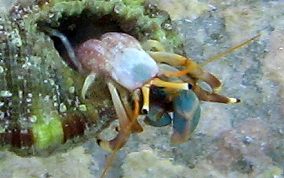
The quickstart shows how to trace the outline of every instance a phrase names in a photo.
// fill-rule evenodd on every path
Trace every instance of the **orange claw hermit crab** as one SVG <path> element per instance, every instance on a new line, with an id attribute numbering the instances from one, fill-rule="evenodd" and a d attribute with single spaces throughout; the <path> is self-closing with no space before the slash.
<path id="1" fill-rule="evenodd" d="M 238 103 L 241 99 L 231 98 L 216 94 L 221 89 L 221 82 L 213 75 L 204 71 L 193 61 L 185 57 L 163 51 L 162 46 L 156 41 L 149 41 L 145 43 L 144 47 L 150 49 L 156 48 L 160 51 L 145 51 L 137 40 L 133 37 L 125 33 L 111 32 L 103 34 L 99 39 L 92 39 L 88 40 L 78 47 L 74 52 L 70 47 L 68 40 L 62 40 L 69 54 L 69 56 L 79 70 L 87 69 L 90 73 L 85 80 L 82 89 L 82 98 L 84 98 L 87 91 L 98 75 L 104 76 L 112 98 L 120 125 L 119 133 L 115 138 L 109 141 L 100 140 L 99 143 L 104 149 L 111 151 L 117 150 L 123 146 L 132 132 L 141 132 L 142 128 L 137 121 L 140 108 L 139 104 L 140 96 L 140 91 L 142 91 L 143 99 L 143 105 L 141 111 L 142 114 L 147 114 L 149 110 L 149 98 L 151 86 L 162 87 L 166 90 L 188 90 L 192 89 L 201 100 L 225 103 Z M 134 105 L 133 112 L 126 100 L 126 96 L 120 95 L 116 86 L 118 85 L 132 93 Z M 204 90 L 196 84 L 196 80 L 202 80 L 209 84 L 213 91 L 212 93 Z M 62 34 L 54 30 L 49 30 L 49 33 L 62 39 L 64 38 Z M 181 80 L 176 82 L 168 81 L 169 79 L 184 76 Z M 183 138 L 180 142 L 185 142 L 188 138 Z M 168 68 L 162 67 L 165 63 Z M 172 72 L 177 66 L 179 69 Z M 161 79 L 166 77 L 166 80 Z"/>
<path id="2" fill-rule="evenodd" d="M 56 30 L 47 28 L 46 30 L 50 35 L 60 38 L 66 49 L 71 60 L 80 73 L 87 70 L 89 73 L 84 82 L 81 93 L 83 99 L 97 76 L 103 76 L 110 92 L 119 123 L 119 127 L 117 136 L 111 140 L 98 140 L 98 144 L 106 150 L 114 152 L 109 159 L 102 176 L 104 177 L 116 153 L 127 141 L 131 133 L 140 132 L 144 130 L 137 120 L 138 114 L 147 114 L 146 122 L 151 125 L 156 126 L 163 126 L 171 123 L 171 119 L 160 116 L 156 121 L 152 121 L 150 115 L 159 115 L 159 112 L 149 110 L 152 104 L 157 106 L 157 102 L 150 100 L 151 91 L 151 85 L 162 90 L 155 94 L 166 93 L 161 102 L 172 102 L 173 106 L 169 110 L 162 107 L 162 112 L 173 112 L 173 128 L 172 143 L 180 144 L 188 140 L 197 125 L 200 115 L 199 100 L 223 103 L 238 103 L 242 100 L 235 98 L 231 98 L 217 94 L 221 88 L 221 81 L 212 74 L 202 70 L 198 64 L 191 60 L 183 56 L 173 53 L 165 52 L 162 45 L 158 42 L 153 40 L 148 40 L 142 47 L 139 41 L 133 37 L 125 33 L 115 32 L 108 32 L 104 34 L 98 39 L 90 39 L 80 45 L 74 50 L 69 42 L 63 34 Z M 241 44 L 205 62 L 204 64 L 229 53 L 243 46 L 258 37 L 258 35 Z M 198 86 L 197 82 L 199 79 L 205 82 L 211 87 L 212 92 L 207 91 Z M 127 99 L 129 91 L 132 96 L 133 110 Z M 140 92 L 141 91 L 143 100 L 140 108 Z M 161 124 L 166 120 L 166 124 Z"/>

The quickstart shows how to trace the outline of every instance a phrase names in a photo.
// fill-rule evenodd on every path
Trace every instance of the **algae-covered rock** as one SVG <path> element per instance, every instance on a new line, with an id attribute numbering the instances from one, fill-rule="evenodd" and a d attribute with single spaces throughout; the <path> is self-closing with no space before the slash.
<path id="1" fill-rule="evenodd" d="M 155 39 L 164 44 L 169 51 L 178 51 L 182 53 L 181 43 L 176 33 L 170 28 L 171 22 L 168 14 L 142 1 L 122 1 L 118 0 L 110 1 L 93 0 L 79 1 L 52 1 L 41 1 L 37 3 L 27 2 L 13 6 L 9 13 L 1 15 L 0 62 L 0 90 L 1 96 L 0 114 L 1 118 L 0 125 L 0 143 L 2 148 L 6 148 L 22 155 L 39 155 L 46 156 L 54 152 L 70 148 L 90 138 L 94 138 L 116 118 L 108 90 L 104 83 L 104 77 L 98 80 L 92 90 L 97 92 L 89 92 L 86 100 L 82 99 L 80 94 L 85 76 L 78 72 L 75 67 L 66 56 L 66 50 L 58 40 L 45 33 L 47 28 L 57 29 L 69 39 L 74 49 L 89 38 L 97 38 L 109 31 L 124 32 L 132 35 L 142 42 L 148 39 Z"/>

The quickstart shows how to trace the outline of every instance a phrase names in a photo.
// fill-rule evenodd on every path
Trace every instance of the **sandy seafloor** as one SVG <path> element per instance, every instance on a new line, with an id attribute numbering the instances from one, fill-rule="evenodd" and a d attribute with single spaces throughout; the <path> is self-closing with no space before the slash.
<path id="1" fill-rule="evenodd" d="M 174 146 L 170 144 L 171 127 L 157 128 L 149 126 L 144 127 L 145 131 L 141 134 L 133 135 L 127 144 L 118 154 L 111 168 L 106 177 L 143 178 L 181 178 L 185 177 L 196 178 L 278 178 L 283 177 L 284 159 L 284 119 L 283 115 L 284 103 L 283 91 L 284 83 L 284 1 L 252 0 L 227 0 L 223 1 L 217 0 L 153 0 L 160 8 L 169 12 L 184 42 L 187 56 L 199 62 L 203 61 L 260 33 L 261 37 L 245 47 L 214 62 L 207 64 L 204 68 L 214 74 L 222 80 L 223 84 L 222 94 L 243 99 L 243 104 L 229 105 L 203 102 L 201 105 L 202 111 L 200 122 L 191 140 L 178 146 Z M 0 178 L 22 178 L 27 177 L 40 178 L 51 177 L 56 178 L 67 177 L 78 178 L 99 177 L 109 154 L 97 146 L 94 139 L 81 146 L 65 153 L 61 153 L 47 158 L 22 158 L 8 152 L 0 152 Z M 11 4 L 6 0 L 0 0 L 0 10 L 4 12 Z"/>

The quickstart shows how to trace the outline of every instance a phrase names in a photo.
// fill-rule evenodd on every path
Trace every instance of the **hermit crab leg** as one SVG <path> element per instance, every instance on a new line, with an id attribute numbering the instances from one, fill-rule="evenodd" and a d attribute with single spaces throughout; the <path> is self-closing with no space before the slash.
<path id="1" fill-rule="evenodd" d="M 155 52 L 151 51 L 148 51 L 149 55 L 157 61 L 157 62 L 162 63 L 166 63 L 173 66 L 184 66 L 187 68 L 177 73 L 166 73 L 165 75 L 169 77 L 177 77 L 189 74 L 191 77 L 202 80 L 209 84 L 213 90 L 214 93 L 218 93 L 220 91 L 221 87 L 221 83 L 219 79 L 214 76 L 214 75 L 202 70 L 197 63 L 185 57 L 180 55 L 162 51 Z"/>
<path id="2" fill-rule="evenodd" d="M 147 40 L 143 45 L 143 49 L 146 51 L 166 51 L 164 47 L 159 41 L 153 40 Z"/>
<path id="3" fill-rule="evenodd" d="M 140 97 L 138 93 L 139 93 L 139 89 L 136 89 L 133 93 L 132 100 L 133 98 L 134 104 L 134 108 L 133 112 L 129 113 L 130 125 L 132 134 L 133 133 L 142 132 L 143 130 L 142 126 L 139 123 L 137 119 L 139 115 L 140 104 L 139 106 Z M 129 105 L 124 104 L 125 108 Z M 126 110 L 127 112 L 127 109 Z"/>
<path id="4" fill-rule="evenodd" d="M 117 114 L 120 127 L 118 135 L 113 139 L 109 141 L 102 140 L 98 140 L 98 144 L 104 149 L 108 151 L 112 151 L 119 150 L 127 141 L 130 136 L 131 132 L 131 128 L 132 121 L 128 119 L 128 117 L 127 113 L 126 113 L 116 88 L 111 82 L 108 82 L 107 84 L 111 95 L 116 113 Z"/>
<path id="5" fill-rule="evenodd" d="M 139 107 L 140 109 L 139 103 L 140 99 L 139 90 L 135 90 L 132 95 L 132 99 L 134 102 L 134 110 L 132 110 L 132 104 L 130 104 L 128 100 L 128 96 L 125 90 L 119 90 L 120 97 L 122 102 L 124 106 L 124 108 L 127 114 L 129 119 L 134 123 L 132 123 L 131 132 L 134 133 L 138 133 L 143 131 L 143 130 L 142 126 L 141 126 L 136 118 L 138 117 L 139 113 Z"/>
<path id="6" fill-rule="evenodd" d="M 166 126 L 170 124 L 171 124 L 172 120 L 170 115 L 169 115 L 165 109 L 157 105 L 153 104 L 151 104 L 150 110 L 148 114 L 147 114 L 145 119 L 144 120 L 145 123 L 152 126 L 157 127 L 161 127 Z"/>
<path id="7" fill-rule="evenodd" d="M 149 110 L 149 103 L 150 89 L 150 85 L 145 85 L 140 89 L 142 90 L 143 98 L 143 104 L 141 112 L 144 114 L 147 114 Z"/>
<path id="8" fill-rule="evenodd" d="M 142 113 L 147 114 L 149 110 L 149 102 L 150 86 L 153 85 L 158 87 L 162 87 L 175 89 L 182 90 L 190 90 L 192 87 L 192 85 L 188 83 L 177 83 L 164 81 L 158 78 L 154 78 L 147 84 L 146 84 L 143 86 L 142 87 L 143 100 Z"/>
<path id="9" fill-rule="evenodd" d="M 175 144 L 179 144 L 183 143 L 189 139 L 190 139 L 191 135 L 191 134 L 195 129 L 196 128 L 199 121 L 201 111 L 200 106 L 199 100 L 193 91 L 190 90 L 186 91 L 182 90 L 178 92 L 179 96 L 175 97 L 174 101 L 173 102 L 174 109 L 173 116 L 173 133 L 171 137 L 171 143 Z"/>
<path id="10" fill-rule="evenodd" d="M 85 96 L 88 90 L 95 80 L 96 76 L 96 73 L 91 72 L 87 77 L 84 82 L 81 93 L 83 99 L 85 99 Z"/>
<path id="11" fill-rule="evenodd" d="M 110 166 L 114 159 L 117 152 L 127 141 L 133 131 L 134 127 L 136 127 L 135 130 L 141 132 L 143 129 L 139 123 L 138 123 L 137 119 L 139 112 L 139 100 L 137 92 L 139 90 L 135 90 L 133 96 L 134 103 L 135 107 L 133 113 L 128 113 L 128 116 L 126 110 L 130 108 L 125 109 L 120 98 L 117 90 L 115 86 L 110 82 L 107 83 L 111 95 L 116 113 L 118 117 L 120 127 L 118 135 L 113 139 L 109 141 L 102 140 L 98 140 L 98 144 L 104 149 L 112 152 L 111 156 L 108 159 L 105 167 L 101 176 L 101 178 L 105 177 L 106 174 Z M 128 117 L 129 114 L 133 115 L 131 116 L 133 117 Z M 127 105 L 124 106 L 127 107 Z"/>
<path id="12" fill-rule="evenodd" d="M 214 93 L 209 93 L 209 92 L 204 90 L 197 85 L 195 85 L 192 89 L 196 95 L 197 95 L 200 100 L 205 101 L 216 102 L 229 104 L 234 103 L 240 103 L 241 101 L 241 99 L 235 98 L 230 98 L 223 95 L 218 94 Z"/>
<path id="13" fill-rule="evenodd" d="M 232 98 L 218 94 L 214 93 L 211 93 L 201 88 L 197 85 L 193 85 L 192 89 L 196 95 L 197 95 L 200 100 L 214 102 L 225 103 L 229 104 L 230 103 L 237 103 L 241 102 L 241 100 L 236 98 Z M 174 74 L 175 73 L 179 73 L 179 70 L 169 65 L 165 64 L 160 64 L 159 66 L 161 74 L 169 72 Z M 187 76 L 180 76 L 181 82 L 185 81 L 190 83 L 195 81 L 191 81 L 191 78 Z M 176 78 L 175 78 L 176 80 L 178 79 Z"/>

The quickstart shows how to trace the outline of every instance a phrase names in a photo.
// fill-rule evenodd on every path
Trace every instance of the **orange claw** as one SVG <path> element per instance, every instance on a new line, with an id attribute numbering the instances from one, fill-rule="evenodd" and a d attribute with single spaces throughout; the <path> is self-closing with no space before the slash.
<path id="1" fill-rule="evenodd" d="M 216 93 L 220 91 L 221 87 L 221 83 L 219 79 L 212 74 L 208 72 L 202 70 L 198 64 L 190 59 L 187 58 L 183 56 L 166 52 L 152 52 L 150 51 L 149 53 L 151 57 L 153 57 L 156 61 L 160 63 L 164 63 L 168 64 L 172 66 L 183 66 L 186 68 L 184 69 L 174 73 L 166 73 L 165 75 L 168 77 L 179 77 L 184 75 L 188 75 L 192 78 L 198 80 L 198 79 L 202 80 L 211 86 L 212 90 Z"/>

